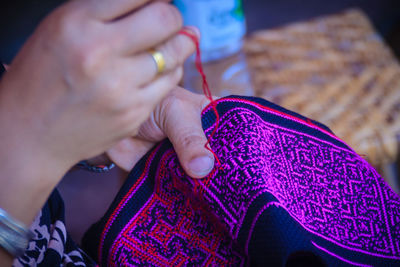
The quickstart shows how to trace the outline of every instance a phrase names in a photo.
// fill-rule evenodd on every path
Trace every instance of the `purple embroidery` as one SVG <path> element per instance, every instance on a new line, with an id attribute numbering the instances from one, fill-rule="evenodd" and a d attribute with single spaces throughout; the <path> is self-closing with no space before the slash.
<path id="1" fill-rule="evenodd" d="M 205 196 L 213 211 L 222 218 L 232 236 L 236 238 L 249 206 L 260 192 L 268 192 L 274 195 L 288 212 L 309 231 L 340 246 L 367 254 L 394 259 L 400 259 L 399 241 L 400 201 L 398 197 L 368 163 L 354 152 L 337 146 L 309 135 L 266 122 L 254 112 L 244 108 L 233 108 L 221 118 L 221 123 L 210 144 L 223 164 L 223 170 L 207 181 L 200 181 L 204 188 Z M 395 242 L 392 236 L 396 236 Z"/>
<path id="2" fill-rule="evenodd" d="M 232 251 L 231 240 L 226 236 L 222 234 L 203 216 L 191 208 L 191 204 L 185 200 L 185 195 L 175 189 L 180 186 L 176 184 L 171 170 L 185 178 L 184 172 L 180 165 L 175 153 L 172 148 L 165 152 L 160 160 L 158 169 L 156 171 L 156 186 L 152 195 L 139 211 L 132 217 L 115 238 L 108 256 L 108 266 L 136 266 L 140 265 L 153 266 L 240 266 L 244 264 L 245 257 L 238 252 Z M 186 176 L 186 184 L 190 184 Z"/>
<path id="3" fill-rule="evenodd" d="M 149 164 L 147 164 L 145 170 L 144 170 L 142 179 L 138 179 L 138 185 L 132 187 L 124 198 L 119 204 L 116 210 L 112 213 L 110 218 L 108 220 L 101 234 L 99 247 L 98 250 L 98 258 L 100 262 L 101 262 L 105 238 L 112 224 L 128 201 L 134 196 L 136 192 L 141 186 L 147 177 Z M 151 162 L 152 161 L 154 156 L 159 148 L 159 145 L 152 153 L 147 162 Z"/>
<path id="4" fill-rule="evenodd" d="M 251 246 L 253 235 L 264 231 L 261 219 L 269 211 L 275 217 L 277 209 L 286 211 L 291 225 L 300 226 L 307 231 L 307 238 L 323 243 L 323 247 L 310 240 L 304 243 L 314 252 L 328 255 L 352 265 L 367 266 L 357 261 L 368 263 L 369 256 L 376 256 L 385 261 L 400 259 L 400 199 L 366 161 L 344 145 L 331 133 L 310 121 L 273 109 L 273 105 L 264 105 L 242 99 L 218 99 L 219 107 L 235 102 L 240 103 L 235 108 L 232 104 L 221 114 L 219 126 L 210 143 L 222 164 L 222 169 L 217 168 L 203 180 L 192 179 L 186 176 L 170 144 L 163 142 L 155 148 L 134 178 L 134 183 L 117 202 L 106 221 L 100 240 L 99 259 L 111 266 L 132 265 L 164 266 L 243 265 L 250 252 L 260 252 Z M 126 207 L 131 207 L 136 198 L 145 200 L 133 215 Z M 348 260 L 347 254 L 343 257 L 342 248 L 350 251 L 356 261 Z M 207 120 L 212 118 L 205 109 L 202 114 Z M 216 124 L 212 124 L 205 131 L 208 135 Z M 288 251 L 294 248 L 284 244 Z M 149 181 L 155 181 L 154 188 Z M 141 194 L 149 194 L 144 198 Z M 284 257 L 278 259 L 284 262 Z"/>

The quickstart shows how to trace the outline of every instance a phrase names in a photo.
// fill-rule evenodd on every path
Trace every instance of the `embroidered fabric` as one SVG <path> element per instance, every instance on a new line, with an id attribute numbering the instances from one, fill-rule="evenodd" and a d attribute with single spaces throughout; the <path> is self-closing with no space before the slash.
<path id="1" fill-rule="evenodd" d="M 85 234 L 83 245 L 91 256 L 104 266 L 209 266 L 278 265 L 297 266 L 302 263 L 320 265 L 392 266 L 400 264 L 400 199 L 368 163 L 332 133 L 327 127 L 261 99 L 233 96 L 217 100 L 217 108 L 220 118 L 217 128 L 209 143 L 221 162 L 204 180 L 192 179 L 185 174 L 169 141 L 165 140 L 153 148 L 134 168 L 114 201 L 103 218 Z M 207 107 L 202 114 L 203 129 L 208 136 L 214 130 L 216 117 L 211 107 Z"/>

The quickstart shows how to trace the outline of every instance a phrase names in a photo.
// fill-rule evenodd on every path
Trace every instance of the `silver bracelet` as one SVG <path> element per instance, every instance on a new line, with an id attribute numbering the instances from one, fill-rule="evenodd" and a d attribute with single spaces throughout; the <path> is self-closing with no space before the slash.
<path id="1" fill-rule="evenodd" d="M 7 212 L 0 208 L 0 246 L 4 248 L 10 254 L 15 257 L 18 257 L 24 254 L 29 242 L 34 236 L 33 232 L 29 230 L 26 226 L 9 215 Z"/>

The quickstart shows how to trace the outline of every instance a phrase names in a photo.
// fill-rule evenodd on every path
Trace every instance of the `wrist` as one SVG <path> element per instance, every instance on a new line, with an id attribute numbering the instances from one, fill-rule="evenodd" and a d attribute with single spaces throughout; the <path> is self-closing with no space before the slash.
<path id="1" fill-rule="evenodd" d="M 14 257 L 18 257 L 24 254 L 25 250 L 27 247 L 30 240 L 35 236 L 33 232 L 25 225 L 12 217 L 4 210 L 0 208 L 0 246 L 10 254 Z"/>

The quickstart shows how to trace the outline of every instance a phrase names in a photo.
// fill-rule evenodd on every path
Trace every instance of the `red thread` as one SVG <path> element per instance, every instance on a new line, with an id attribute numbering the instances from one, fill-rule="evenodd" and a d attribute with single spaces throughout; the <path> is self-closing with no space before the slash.
<path id="1" fill-rule="evenodd" d="M 216 107 L 217 103 L 213 98 L 212 94 L 207 81 L 206 75 L 205 75 L 201 61 L 201 54 L 199 42 L 198 37 L 194 34 L 184 29 L 183 28 L 180 32 L 180 33 L 190 38 L 194 43 L 196 48 L 196 52 L 195 63 L 197 70 L 201 76 L 202 80 L 202 86 L 204 94 L 210 102 L 210 104 L 215 114 L 216 118 L 216 124 L 211 134 L 210 134 L 204 147 L 211 152 L 214 156 L 217 162 L 217 166 L 218 165 L 220 169 L 222 166 L 218 157 L 215 152 L 214 152 L 210 146 L 210 141 L 211 139 L 214 135 L 219 125 L 219 118 L 220 120 L 219 114 Z"/>

